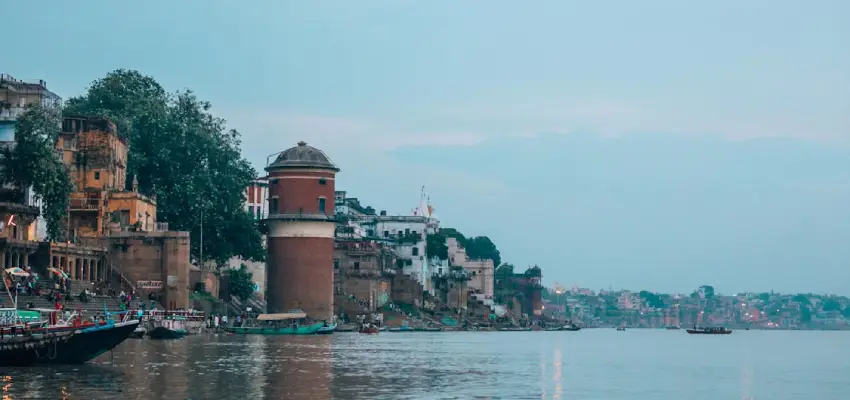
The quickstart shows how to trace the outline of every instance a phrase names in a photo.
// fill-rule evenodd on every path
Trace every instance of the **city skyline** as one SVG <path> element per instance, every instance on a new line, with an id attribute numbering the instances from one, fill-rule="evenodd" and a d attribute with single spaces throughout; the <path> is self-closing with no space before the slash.
<path id="1" fill-rule="evenodd" d="M 48 81 L 48 88 L 65 99 L 81 94 L 91 81 L 116 68 L 132 68 L 155 77 L 170 91 L 191 87 L 243 135 L 243 153 L 261 171 L 268 153 L 303 140 L 324 149 L 341 168 L 338 188 L 392 213 L 406 213 L 417 204 L 420 186 L 427 186 L 443 225 L 492 238 L 507 261 L 519 266 L 539 264 L 547 282 L 579 282 L 588 287 L 624 287 L 669 292 L 711 284 L 726 294 L 761 288 L 783 292 L 850 293 L 850 135 L 850 88 L 847 26 L 840 25 L 850 10 L 845 2 L 827 1 L 814 8 L 788 1 L 741 4 L 729 0 L 685 8 L 669 0 L 610 6 L 545 1 L 537 7 L 509 7 L 507 2 L 490 2 L 485 9 L 472 2 L 452 5 L 387 2 L 268 3 L 258 7 L 187 2 L 150 1 L 142 8 L 112 3 L 70 4 L 33 1 L 9 5 L 6 10 L 17 15 L 38 15 L 52 30 L 33 30 L 22 20 L 10 21 L 10 31 L 29 32 L 25 40 L 10 42 L 2 71 L 20 79 Z M 77 43 L 104 49 L 79 59 Z M 112 22 L 108 36 L 99 25 L 76 22 L 96 19 Z"/>

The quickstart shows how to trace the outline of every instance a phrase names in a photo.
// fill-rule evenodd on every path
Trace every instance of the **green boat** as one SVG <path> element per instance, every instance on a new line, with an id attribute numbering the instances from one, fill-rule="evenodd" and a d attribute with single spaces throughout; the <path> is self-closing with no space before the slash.
<path id="1" fill-rule="evenodd" d="M 295 312 L 274 314 L 260 314 L 257 319 L 257 326 L 229 327 L 224 329 L 227 332 L 237 334 L 279 335 L 307 335 L 318 334 L 327 326 L 324 322 L 304 323 L 307 315 L 302 312 L 299 311 Z"/>

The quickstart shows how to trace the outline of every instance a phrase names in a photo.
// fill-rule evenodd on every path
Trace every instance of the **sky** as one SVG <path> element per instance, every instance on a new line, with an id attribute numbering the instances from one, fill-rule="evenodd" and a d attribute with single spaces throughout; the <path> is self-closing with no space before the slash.
<path id="1" fill-rule="evenodd" d="M 520 268 L 537 263 L 548 285 L 686 292 L 706 283 L 727 294 L 745 291 L 822 292 L 850 294 L 850 50 L 850 2 L 773 0 L 690 2 L 672 0 L 616 1 L 405 1 L 273 1 L 149 0 L 136 5 L 108 0 L 77 2 L 33 0 L 5 3 L 3 14 L 22 16 L 4 20 L 5 32 L 17 32 L 0 53 L 0 71 L 24 80 L 46 80 L 49 88 L 66 99 L 83 92 L 92 81 L 117 68 L 136 69 L 155 78 L 169 91 L 189 88 L 213 104 L 213 111 L 243 134 L 243 154 L 262 170 L 267 156 L 303 140 L 324 150 L 341 168 L 336 186 L 379 210 L 407 214 L 417 203 L 424 184 L 443 226 L 455 227 L 468 235 L 489 235 L 506 260 Z"/>

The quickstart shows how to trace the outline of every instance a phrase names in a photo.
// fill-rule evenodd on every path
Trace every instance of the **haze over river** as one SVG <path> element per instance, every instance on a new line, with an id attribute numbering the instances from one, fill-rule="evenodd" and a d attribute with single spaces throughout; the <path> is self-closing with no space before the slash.
<path id="1" fill-rule="evenodd" d="M 294 399 L 590 399 L 678 399 L 701 400 L 740 399 L 793 399 L 850 400 L 850 332 L 778 331 L 737 331 L 730 335 L 688 335 L 684 331 L 588 329 L 577 332 L 499 332 L 339 334 L 324 336 L 247 336 L 202 335 L 174 341 L 130 340 L 90 364 L 75 366 L 22 368 L 0 368 L 2 399 Z"/>

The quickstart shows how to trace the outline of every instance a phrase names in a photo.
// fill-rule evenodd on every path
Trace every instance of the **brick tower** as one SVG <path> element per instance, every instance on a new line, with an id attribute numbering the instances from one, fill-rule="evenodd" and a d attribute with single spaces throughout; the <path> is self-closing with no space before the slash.
<path id="1" fill-rule="evenodd" d="M 265 221 L 268 229 L 267 238 L 267 279 L 268 291 L 267 305 L 269 313 L 278 313 L 301 308 L 311 319 L 331 321 L 333 314 L 333 263 L 335 220 L 334 205 L 335 175 L 339 170 L 321 150 L 312 147 L 301 141 L 296 146 L 279 153 L 274 161 L 266 167 L 269 183 L 269 215 Z"/>

